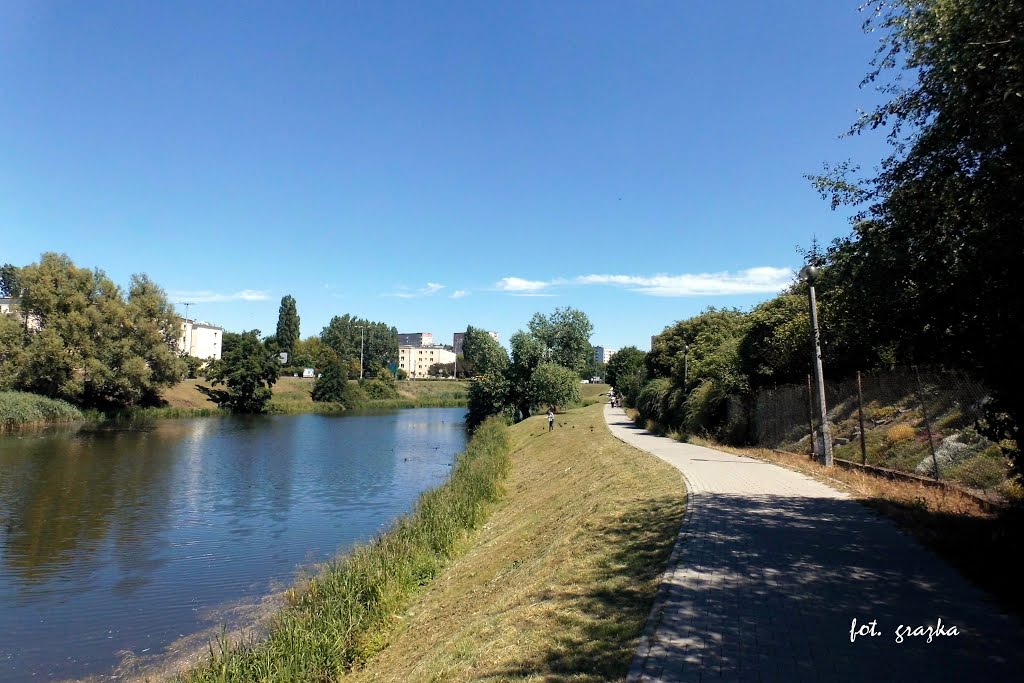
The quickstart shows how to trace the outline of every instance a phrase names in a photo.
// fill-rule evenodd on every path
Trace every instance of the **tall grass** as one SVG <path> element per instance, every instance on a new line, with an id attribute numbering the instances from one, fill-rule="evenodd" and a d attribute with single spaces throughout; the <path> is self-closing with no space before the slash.
<path id="1" fill-rule="evenodd" d="M 0 429 L 7 430 L 23 427 L 41 426 L 47 424 L 83 420 L 82 412 L 67 402 L 24 392 L 12 391 L 0 392 Z"/>
<path id="2" fill-rule="evenodd" d="M 501 495 L 501 483 L 510 468 L 510 445 L 507 427 L 494 418 L 478 428 L 466 451 L 459 456 L 448 482 L 422 495 L 412 513 L 396 522 L 389 532 L 333 563 L 325 573 L 310 582 L 308 590 L 277 616 L 267 639 L 231 646 L 224 637 L 210 648 L 210 661 L 184 675 L 177 680 L 192 683 L 231 681 L 329 681 L 371 657 L 382 648 L 397 619 L 393 617 L 466 546 L 467 532 L 480 527 Z"/>

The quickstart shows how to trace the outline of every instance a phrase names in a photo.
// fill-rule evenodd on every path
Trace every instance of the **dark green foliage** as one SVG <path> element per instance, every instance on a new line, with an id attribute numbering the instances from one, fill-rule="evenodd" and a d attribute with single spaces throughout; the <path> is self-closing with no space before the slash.
<path id="1" fill-rule="evenodd" d="M 164 292 L 145 275 L 134 275 L 127 295 L 101 271 L 79 268 L 65 255 L 45 253 L 38 263 L 18 269 L 12 277 L 21 295 L 18 320 L 25 326 L 19 336 L 8 319 L 0 328 L 0 362 L 8 371 L 4 385 L 86 406 L 109 409 L 155 402 L 159 390 L 180 380 L 183 369 L 174 346 L 180 333 L 180 323 Z"/>
<path id="2" fill-rule="evenodd" d="M 19 268 L 9 263 L 5 263 L 0 269 L 0 297 L 8 297 L 19 298 L 21 295 L 21 288 L 20 283 L 21 277 Z"/>
<path id="3" fill-rule="evenodd" d="M 297 312 L 296 301 L 291 295 L 286 295 L 281 301 L 275 335 L 274 334 L 278 352 L 287 352 L 290 358 L 294 352 L 295 343 L 300 340 L 300 319 Z"/>
<path id="4" fill-rule="evenodd" d="M 1019 444 L 1024 416 L 1024 357 L 1017 351 L 1024 334 L 1024 298 L 1016 295 L 1024 247 L 1021 208 L 1024 204 L 1024 57 L 1024 4 L 1016 0 L 897 0 L 881 7 L 866 26 L 884 36 L 866 84 L 891 77 L 890 71 L 904 71 L 902 80 L 886 86 L 887 101 L 861 118 L 851 132 L 886 129 L 894 149 L 873 177 L 857 178 L 855 169 L 841 163 L 813 181 L 833 203 L 859 206 L 853 235 L 834 244 L 830 252 L 830 305 L 842 312 L 832 320 L 843 320 L 876 347 L 889 350 L 896 358 L 952 365 L 974 371 L 995 392 L 995 411 L 1010 416 L 1003 434 Z M 845 366 L 872 357 L 861 343 L 839 348 L 848 357 L 839 359 Z"/>
<path id="5" fill-rule="evenodd" d="M 226 385 L 226 390 L 208 389 L 204 391 L 221 407 L 239 413 L 265 413 L 272 394 L 270 388 L 277 382 L 279 363 L 278 357 L 261 343 L 259 330 L 252 330 L 239 335 L 237 340 L 233 342 L 230 352 L 222 355 L 222 359 L 211 364 L 207 371 L 207 377 L 213 385 Z"/>
<path id="6" fill-rule="evenodd" d="M 616 352 L 611 358 L 607 364 L 605 375 L 607 382 L 611 385 L 624 397 L 626 404 L 632 406 L 644 385 L 646 374 L 645 365 L 646 353 L 633 346 L 628 346 Z"/>
<path id="7" fill-rule="evenodd" d="M 569 307 L 556 309 L 549 317 L 539 313 L 534 314 L 528 325 L 530 335 L 541 343 L 544 349 L 544 360 L 552 362 L 567 368 L 578 374 L 588 368 L 589 359 L 593 359 L 593 349 L 589 341 L 593 326 L 588 317 L 580 310 Z"/>
<path id="8" fill-rule="evenodd" d="M 563 407 L 580 400 L 580 381 L 577 373 L 570 369 L 554 363 L 547 362 L 539 365 L 536 369 L 531 378 L 530 394 L 533 405 Z"/>
<path id="9" fill-rule="evenodd" d="M 359 382 L 359 386 L 369 399 L 375 400 L 392 399 L 398 398 L 396 379 L 387 368 L 382 368 L 377 370 L 375 376 L 371 379 L 365 379 Z"/>
<path id="10" fill-rule="evenodd" d="M 311 393 L 312 400 L 318 402 L 330 402 L 343 403 L 348 382 L 348 370 L 336 360 L 327 365 L 323 370 L 320 377 L 316 380 Z"/>
<path id="11" fill-rule="evenodd" d="M 468 326 L 463 341 L 463 352 L 465 359 L 472 363 L 477 375 L 485 375 L 503 372 L 507 368 L 509 360 L 508 355 L 504 348 L 484 329 Z"/>
<path id="12" fill-rule="evenodd" d="M 381 369 L 387 369 L 389 364 L 398 361 L 398 336 L 397 329 L 384 323 L 365 320 L 346 314 L 334 317 L 321 333 L 320 338 L 323 344 L 331 350 L 343 364 L 351 368 L 349 378 L 358 378 L 361 342 L 362 334 L 362 343 L 364 376 L 372 377 Z"/>

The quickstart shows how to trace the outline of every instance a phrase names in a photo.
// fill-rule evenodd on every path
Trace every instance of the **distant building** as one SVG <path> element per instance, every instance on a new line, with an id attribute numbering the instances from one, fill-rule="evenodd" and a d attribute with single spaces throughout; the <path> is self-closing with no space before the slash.
<path id="1" fill-rule="evenodd" d="M 405 346 L 428 347 L 433 345 L 433 335 L 429 332 L 420 332 L 416 333 L 398 333 L 398 342 L 399 346 Z"/>
<path id="2" fill-rule="evenodd" d="M 456 355 L 463 355 L 463 347 L 465 332 L 457 332 L 453 334 L 453 347 Z M 496 341 L 501 341 L 497 332 L 491 331 L 487 333 Z"/>
<path id="3" fill-rule="evenodd" d="M 596 363 L 607 363 L 617 351 L 617 349 L 608 348 L 601 346 L 594 346 L 594 358 Z"/>
<path id="4" fill-rule="evenodd" d="M 218 361 L 221 357 L 221 353 L 223 337 L 223 329 L 205 322 L 199 322 L 180 318 L 181 333 L 177 346 L 179 353 L 186 353 L 190 356 L 206 360 L 213 359 Z"/>
<path id="5" fill-rule="evenodd" d="M 34 332 L 42 329 L 42 318 L 39 314 L 20 315 L 18 310 L 19 300 L 14 298 L 6 297 L 0 298 L 0 314 L 7 315 L 17 315 L 25 326 L 26 330 Z"/>
<path id="6" fill-rule="evenodd" d="M 410 378 L 416 379 L 429 377 L 429 369 L 431 365 L 438 363 L 446 364 L 456 362 L 456 354 L 439 346 L 427 346 L 399 345 L 399 368 L 405 371 Z"/>

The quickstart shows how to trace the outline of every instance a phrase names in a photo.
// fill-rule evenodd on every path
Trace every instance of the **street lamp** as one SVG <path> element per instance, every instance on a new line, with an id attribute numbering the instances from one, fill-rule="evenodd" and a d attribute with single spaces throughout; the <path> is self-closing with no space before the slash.
<path id="1" fill-rule="evenodd" d="M 189 321 L 188 312 L 189 307 L 196 304 L 193 302 L 176 302 L 180 305 L 185 306 L 185 321 L 188 331 L 188 340 L 183 340 L 183 344 L 185 347 L 185 353 L 191 356 L 192 347 L 193 327 Z"/>
<path id="2" fill-rule="evenodd" d="M 360 379 L 363 380 L 364 368 L 363 370 L 364 362 L 364 330 L 366 329 L 366 325 L 357 325 L 356 327 L 360 329 L 360 336 L 361 340 L 360 347 Z"/>
<path id="3" fill-rule="evenodd" d="M 688 344 L 684 344 L 683 350 L 684 354 L 684 392 L 688 382 L 688 356 L 689 348 Z"/>
<path id="4" fill-rule="evenodd" d="M 819 269 L 813 265 L 807 265 L 802 268 L 799 274 L 800 278 L 808 283 L 808 290 L 813 352 L 813 368 L 815 380 L 816 401 L 820 419 L 820 427 L 822 442 L 821 464 L 827 467 L 833 466 L 833 457 L 831 431 L 828 421 L 823 377 L 822 360 L 820 345 L 820 335 L 817 318 L 815 290 L 814 283 L 819 275 Z"/>

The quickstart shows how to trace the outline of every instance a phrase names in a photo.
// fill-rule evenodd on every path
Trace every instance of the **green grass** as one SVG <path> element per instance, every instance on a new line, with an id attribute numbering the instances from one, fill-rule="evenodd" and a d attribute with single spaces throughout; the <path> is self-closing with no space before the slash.
<path id="1" fill-rule="evenodd" d="M 305 593 L 290 592 L 293 605 L 278 615 L 266 640 L 232 645 L 222 638 L 217 646 L 211 645 L 209 663 L 183 675 L 179 680 L 191 683 L 222 681 L 330 681 L 367 660 L 382 647 L 387 633 L 395 626 L 394 615 L 414 598 L 467 544 L 468 532 L 481 526 L 502 494 L 501 482 L 510 470 L 508 428 L 498 420 L 490 420 L 478 429 L 464 453 L 459 456 L 448 482 L 422 495 L 413 512 L 396 523 L 386 534 L 333 563 L 322 575 L 311 580 Z"/>
<path id="2" fill-rule="evenodd" d="M 47 424 L 71 422 L 85 419 L 79 409 L 64 401 L 48 398 L 25 392 L 6 391 L 0 393 L 0 429 L 5 430 L 28 427 L 42 426 Z"/>

